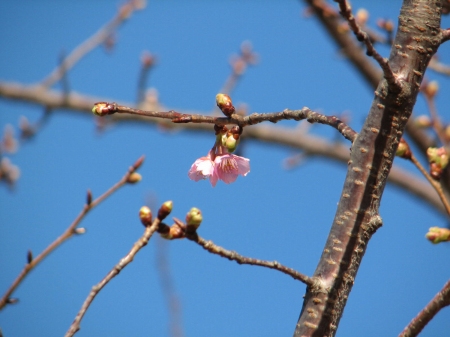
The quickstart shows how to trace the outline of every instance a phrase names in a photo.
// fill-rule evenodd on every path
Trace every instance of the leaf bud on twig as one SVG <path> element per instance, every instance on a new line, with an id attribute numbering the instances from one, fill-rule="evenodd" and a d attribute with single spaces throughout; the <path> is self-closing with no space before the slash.
<path id="1" fill-rule="evenodd" d="M 87 192 L 86 202 L 88 206 L 90 206 L 92 202 L 92 193 L 89 188 Z"/>
<path id="2" fill-rule="evenodd" d="M 77 227 L 79 228 L 75 228 L 73 231 L 74 234 L 81 235 L 86 233 L 86 229 L 82 227 Z"/>
<path id="3" fill-rule="evenodd" d="M 235 109 L 232 103 L 231 97 L 225 94 L 220 93 L 216 95 L 216 103 L 219 108 L 223 113 L 226 117 L 231 117 L 232 115 L 235 111 Z"/>
<path id="4" fill-rule="evenodd" d="M 192 233 L 196 231 L 200 225 L 202 221 L 203 220 L 201 211 L 198 208 L 192 207 L 186 216 L 186 230 L 188 233 Z"/>
<path id="5" fill-rule="evenodd" d="M 428 128 L 432 126 L 432 122 L 428 115 L 420 115 L 414 119 L 414 124 L 418 127 L 424 128 Z"/>
<path id="6" fill-rule="evenodd" d="M 449 158 L 447 153 L 444 147 L 438 148 L 431 148 L 431 147 L 427 149 L 427 153 L 428 161 L 430 164 L 430 174 L 434 179 L 439 180 L 441 176 L 443 171 L 448 164 Z"/>
<path id="7" fill-rule="evenodd" d="M 165 201 L 158 211 L 158 216 L 157 216 L 160 221 L 164 220 L 171 212 L 173 207 L 173 202 L 171 201 Z"/>
<path id="8" fill-rule="evenodd" d="M 33 260 L 33 255 L 31 250 L 28 250 L 27 255 L 27 263 L 30 264 Z"/>
<path id="9" fill-rule="evenodd" d="M 450 241 L 450 230 L 446 228 L 435 227 L 431 227 L 425 237 L 431 242 L 434 244 L 440 243 L 441 242 Z"/>
<path id="10" fill-rule="evenodd" d="M 401 139 L 396 152 L 396 156 L 406 159 L 411 159 L 411 152 L 408 144 L 402 137 Z"/>
<path id="11" fill-rule="evenodd" d="M 152 213 L 150 208 L 146 206 L 142 206 L 139 212 L 139 217 L 141 221 L 142 224 L 147 227 L 148 225 L 149 227 L 152 223 Z"/>
<path id="12" fill-rule="evenodd" d="M 433 81 L 426 83 L 422 90 L 425 96 L 429 99 L 433 99 L 436 95 L 439 89 L 439 86 L 437 81 Z"/>
<path id="13" fill-rule="evenodd" d="M 95 103 L 93 109 L 92 107 L 92 111 L 95 115 L 100 116 L 104 116 L 106 115 L 115 113 L 116 105 L 115 103 L 100 102 L 96 102 L 98 103 Z"/>
<path id="14" fill-rule="evenodd" d="M 127 180 L 127 183 L 133 184 L 137 183 L 142 180 L 142 178 L 141 174 L 137 173 L 138 172 L 134 172 L 130 174 Z"/>

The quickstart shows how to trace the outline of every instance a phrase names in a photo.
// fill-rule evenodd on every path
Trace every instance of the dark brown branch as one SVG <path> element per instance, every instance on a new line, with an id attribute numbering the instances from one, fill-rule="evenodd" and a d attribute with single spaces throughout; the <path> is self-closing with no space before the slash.
<path id="1" fill-rule="evenodd" d="M 347 21 L 351 29 L 359 41 L 364 42 L 367 50 L 367 55 L 373 57 L 381 67 L 385 78 L 390 86 L 394 89 L 399 86 L 399 82 L 397 81 L 393 72 L 387 60 L 382 57 L 375 49 L 368 34 L 360 28 L 355 19 L 352 13 L 350 6 L 346 0 L 335 0 L 339 5 L 341 14 Z"/>
<path id="2" fill-rule="evenodd" d="M 445 307 L 450 305 L 450 281 L 448 281 L 440 291 L 436 295 L 426 306 L 408 325 L 402 332 L 398 337 L 413 337 L 418 336 L 423 329 L 434 317 L 441 309 Z"/>
<path id="3" fill-rule="evenodd" d="M 366 56 L 349 32 L 343 32 L 339 27 L 341 23 L 341 18 L 335 9 L 327 4 L 325 0 L 304 0 L 309 6 L 327 31 L 329 35 L 336 43 L 350 62 L 363 77 L 372 89 L 376 88 L 383 74 Z M 421 149 L 422 153 L 425 153 L 427 148 L 433 143 L 433 139 L 412 123 L 408 123 L 406 131 L 416 145 Z M 450 189 L 446 184 L 446 189 Z"/>
<path id="4" fill-rule="evenodd" d="M 130 177 L 141 165 L 145 157 L 141 157 L 130 167 L 125 175 L 114 185 L 98 198 L 92 201 L 92 196 L 89 190 L 87 201 L 80 213 L 62 235 L 49 245 L 46 249 L 33 259 L 26 264 L 24 268 L 0 300 L 0 310 L 4 308 L 9 302 L 10 297 L 15 290 L 29 273 L 32 270 L 48 255 L 63 243 L 77 233 L 77 227 L 82 220 L 90 210 L 94 208 L 128 182 Z"/>
<path id="5" fill-rule="evenodd" d="M 252 139 L 278 145 L 290 147 L 304 151 L 309 156 L 320 156 L 347 164 L 349 157 L 348 147 L 338 143 L 332 143 L 320 137 L 298 132 L 298 130 L 274 125 L 270 126 L 259 125 L 244 129 L 244 134 L 247 139 Z M 70 112 L 84 115 L 92 118 L 91 110 L 96 101 L 103 101 L 100 99 L 91 97 L 72 92 L 66 100 L 62 100 L 62 95 L 56 91 L 46 89 L 41 86 L 33 86 L 29 87 L 7 82 L 0 82 L 0 96 L 11 100 L 28 102 L 50 107 L 53 112 Z M 443 214 L 446 213 L 437 195 L 431 186 L 405 170 L 394 166 L 389 176 L 389 181 L 425 201 Z M 145 123 L 149 125 L 163 123 L 159 120 L 136 115 L 116 114 L 111 116 L 111 121 L 123 123 L 135 123 L 141 125 Z M 168 128 L 176 128 L 196 132 L 212 132 L 212 127 L 206 124 L 175 124 L 168 122 L 163 125 Z M 185 114 L 199 114 L 196 112 L 190 112 L 186 111 Z M 424 131 L 416 128 L 419 132 L 417 138 Z M 412 124 L 408 123 L 407 128 Z M 132 105 L 126 103 L 124 105 Z"/>
<path id="6" fill-rule="evenodd" d="M 127 255 L 122 258 L 111 270 L 99 283 L 92 287 L 92 289 L 82 306 L 69 329 L 65 335 L 65 337 L 69 337 L 73 336 L 76 332 L 80 330 L 80 323 L 89 307 L 97 295 L 106 285 L 110 281 L 122 271 L 128 264 L 132 262 L 135 256 L 141 249 L 147 245 L 151 237 L 158 228 L 160 221 L 157 217 L 151 225 L 146 227 L 144 233 L 139 239 L 133 246 Z"/>
<path id="7" fill-rule="evenodd" d="M 345 182 L 334 220 L 323 252 L 313 277 L 315 281 L 314 287 L 308 287 L 300 316 L 293 336 L 330 337 L 335 335 L 345 306 L 370 238 L 383 223 L 379 213 L 379 206 L 398 146 L 408 119 L 411 115 L 428 62 L 439 46 L 440 15 L 441 11 L 440 2 L 432 2 L 424 0 L 408 0 L 403 2 L 399 18 L 399 26 L 390 55 L 389 63 L 401 84 L 398 88 L 393 88 L 385 79 L 380 82 L 367 118 L 362 129 L 353 143 Z"/>
<path id="8" fill-rule="evenodd" d="M 209 252 L 220 256 L 229 259 L 227 260 L 235 261 L 239 264 L 245 264 L 252 265 L 261 266 L 280 271 L 304 283 L 309 286 L 313 285 L 312 279 L 306 275 L 302 274 L 291 268 L 282 265 L 276 261 L 266 261 L 253 258 L 245 257 L 241 255 L 234 251 L 230 251 L 216 245 L 211 241 L 207 241 L 200 237 L 197 233 L 189 234 L 186 233 L 186 237 L 191 241 L 195 242 Z"/>
<path id="9" fill-rule="evenodd" d="M 248 116 L 243 117 L 235 113 L 230 117 L 216 117 L 197 114 L 189 114 L 172 111 L 165 112 L 149 111 L 141 110 L 119 105 L 114 103 L 100 102 L 94 106 L 105 105 L 105 114 L 123 113 L 155 118 L 168 119 L 175 123 L 201 123 L 212 124 L 220 126 L 231 124 L 235 124 L 243 127 L 249 125 L 253 125 L 268 121 L 276 124 L 279 120 L 301 120 L 305 119 L 311 123 L 319 123 L 329 125 L 333 127 L 341 133 L 348 140 L 352 141 L 356 138 L 357 133 L 342 121 L 334 116 L 327 116 L 313 111 L 306 107 L 299 110 L 292 110 L 286 109 L 282 112 L 266 113 L 254 113 Z"/>

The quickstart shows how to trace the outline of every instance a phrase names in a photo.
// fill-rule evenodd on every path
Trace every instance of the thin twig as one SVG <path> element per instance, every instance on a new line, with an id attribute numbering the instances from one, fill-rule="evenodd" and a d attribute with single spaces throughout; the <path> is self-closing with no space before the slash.
<path id="1" fill-rule="evenodd" d="M 235 124 L 243 127 L 249 125 L 253 125 L 268 121 L 274 123 L 283 120 L 301 120 L 305 119 L 311 123 L 319 123 L 329 125 L 333 127 L 337 130 L 347 139 L 353 142 L 357 135 L 356 131 L 335 116 L 327 116 L 311 110 L 305 107 L 300 110 L 292 110 L 286 109 L 282 112 L 266 113 L 254 113 L 244 117 L 234 113 L 231 117 L 217 117 L 193 114 L 180 113 L 172 110 L 167 112 L 147 111 L 141 110 L 119 105 L 115 103 L 100 102 L 95 105 L 102 105 L 104 110 L 107 114 L 122 113 L 156 118 L 169 119 L 174 123 L 201 123 L 214 124 L 220 126 L 231 124 Z"/>
<path id="2" fill-rule="evenodd" d="M 180 300 L 176 293 L 173 278 L 171 273 L 168 255 L 168 241 L 161 239 L 157 241 L 157 250 L 156 263 L 160 278 L 162 290 L 167 303 L 169 314 L 169 321 L 170 337 L 183 337 L 184 335 L 182 323 L 182 312 L 180 306 Z"/>
<path id="3" fill-rule="evenodd" d="M 157 217 L 151 225 L 146 227 L 143 235 L 139 239 L 133 246 L 126 256 L 121 259 L 110 271 L 99 283 L 92 287 L 91 291 L 87 297 L 66 334 L 65 333 L 65 337 L 69 337 L 73 336 L 76 332 L 80 330 L 80 323 L 84 316 L 87 310 L 95 298 L 98 293 L 103 289 L 106 284 L 119 274 L 122 269 L 132 262 L 135 256 L 143 247 L 147 245 L 151 237 L 158 228 L 160 221 Z"/>
<path id="4" fill-rule="evenodd" d="M 244 264 L 261 266 L 280 271 L 304 283 L 309 286 L 313 286 L 313 280 L 309 277 L 291 268 L 282 265 L 276 261 L 267 261 L 243 256 L 234 251 L 230 251 L 216 245 L 211 241 L 207 241 L 196 234 L 198 233 L 188 234 L 186 232 L 186 237 L 190 240 L 195 242 L 209 252 L 220 256 L 228 259 L 232 261 L 235 261 L 239 264 Z"/>
<path id="5" fill-rule="evenodd" d="M 440 183 L 431 177 L 430 175 L 421 164 L 413 154 L 410 159 L 425 177 L 436 191 L 438 194 L 446 210 L 448 215 L 450 215 L 450 205 L 446 197 L 445 196 L 444 192 Z"/>
<path id="6" fill-rule="evenodd" d="M 441 309 L 445 307 L 450 305 L 450 280 L 444 286 L 426 306 L 405 328 L 399 336 L 400 337 L 414 337 L 418 335 L 422 330 L 434 317 Z"/>
<path id="7" fill-rule="evenodd" d="M 430 69 L 436 72 L 446 75 L 450 76 L 450 66 L 442 63 L 437 60 L 436 57 L 432 57 L 430 61 L 428 67 Z"/>
<path id="8" fill-rule="evenodd" d="M 449 143 L 448 142 L 444 133 L 444 128 L 439 117 L 436 106 L 435 101 L 435 96 L 425 95 L 424 95 L 431 117 L 433 128 L 435 131 L 442 145 L 445 146 Z"/>
<path id="9" fill-rule="evenodd" d="M 68 239 L 77 233 L 76 228 L 89 211 L 94 208 L 120 188 L 127 183 L 130 176 L 133 173 L 139 168 L 145 158 L 142 156 L 130 167 L 125 175 L 114 185 L 98 198 L 92 201 L 91 193 L 88 191 L 87 203 L 84 206 L 82 210 L 79 214 L 62 235 L 53 242 L 35 258 L 28 262 L 23 269 L 0 300 L 0 310 L 4 308 L 6 304 L 11 302 L 10 296 L 29 273 L 32 270 L 48 255 Z"/>
<path id="10" fill-rule="evenodd" d="M 367 55 L 373 57 L 377 62 L 380 66 L 389 85 L 397 89 L 400 85 L 395 76 L 389 64 L 387 59 L 383 58 L 376 50 L 372 43 L 369 35 L 364 31 L 361 28 L 356 21 L 352 13 L 350 4 L 345 0 L 335 0 L 339 5 L 341 14 L 347 21 L 351 29 L 359 41 L 364 42 L 367 49 Z"/>
<path id="11" fill-rule="evenodd" d="M 136 1 L 130 0 L 121 7 L 118 12 L 112 20 L 102 27 L 94 34 L 79 45 L 66 57 L 61 61 L 59 66 L 54 69 L 41 83 L 45 87 L 50 87 L 57 82 L 62 79 L 66 72 L 71 69 L 74 65 L 88 53 L 98 46 L 106 41 L 115 30 L 119 26 L 127 19 L 128 19 L 134 10 L 138 9 L 135 4 Z"/>

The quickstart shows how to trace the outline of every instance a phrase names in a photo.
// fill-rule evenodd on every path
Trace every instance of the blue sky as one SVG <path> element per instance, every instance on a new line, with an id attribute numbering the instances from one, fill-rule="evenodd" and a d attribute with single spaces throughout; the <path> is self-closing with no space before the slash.
<path id="1" fill-rule="evenodd" d="M 199 235 L 244 255 L 279 262 L 309 275 L 314 271 L 330 228 L 345 176 L 345 165 L 322 158 L 312 158 L 289 172 L 283 168 L 283 161 L 297 151 L 276 145 L 248 142 L 243 154 L 250 159 L 251 173 L 228 186 L 220 182 L 215 189 L 206 181 L 196 183 L 188 179 L 187 172 L 194 160 L 206 154 L 214 142 L 214 133 L 165 132 L 148 125 L 115 125 L 99 135 L 92 116 L 56 110 L 42 130 L 9 158 L 21 169 L 21 178 L 12 194 L 3 184 L 0 189 L 0 290 L 4 292 L 25 264 L 28 248 L 36 255 L 67 228 L 82 207 L 88 187 L 97 197 L 117 181 L 137 158 L 145 153 L 146 161 L 140 171 L 144 178 L 139 185 L 126 186 L 89 214 L 80 226 L 88 232 L 65 243 L 32 272 L 14 294 L 21 302 L 0 312 L 0 326 L 5 336 L 60 336 L 65 333 L 89 292 L 128 251 L 144 230 L 137 217 L 139 208 L 150 200 L 175 202 L 172 215 L 182 219 L 192 206 L 202 209 L 204 219 Z M 79 93 L 131 102 L 135 101 L 141 54 L 145 49 L 157 55 L 158 63 L 150 75 L 149 86 L 157 88 L 161 103 L 172 108 L 209 112 L 214 105 L 214 99 L 229 73 L 228 59 L 246 39 L 251 41 L 260 58 L 257 66 L 250 68 L 232 95 L 234 103 L 246 102 L 251 112 L 271 112 L 308 106 L 328 114 L 350 112 L 352 128 L 359 129 L 370 106 L 373 92 L 340 54 L 315 19 L 303 16 L 305 6 L 297 1 L 172 1 L 151 1 L 145 10 L 136 13 L 117 31 L 117 44 L 110 54 L 100 47 L 84 58 L 68 75 L 70 87 Z M 350 336 L 363 333 L 367 336 L 397 335 L 450 277 L 444 262 L 449 255 L 449 245 L 432 245 L 423 238 L 430 226 L 446 226 L 447 220 L 424 204 L 398 189 L 387 186 L 380 211 L 385 223 L 370 243 L 345 310 L 337 336 Z M 243 266 L 210 254 L 187 240 L 166 242 L 171 271 L 183 314 L 183 329 L 186 336 L 292 336 L 306 286 L 278 272 L 257 267 Z M 117 1 L 5 1 L 0 4 L 0 26 L 2 46 L 0 53 L 0 80 L 32 84 L 40 81 L 53 69 L 62 51 L 69 52 L 110 19 L 121 4 Z M 124 271 L 100 293 L 82 321 L 79 336 L 169 336 L 169 317 L 156 264 L 157 236 Z M 20 115 L 36 122 L 44 112 L 41 107 L 1 99 L 0 104 L 0 126 L 17 125 Z M 370 12 L 372 24 L 379 16 L 396 20 L 401 2 L 354 1 L 353 8 L 366 7 Z M 450 328 L 450 309 L 446 308 L 424 331 L 422 336 L 444 337 Z M 314 125 L 309 132 L 334 140 L 337 134 L 330 127 Z M 443 92 L 450 90 L 448 79 L 430 72 L 428 78 L 439 80 Z M 446 99 L 442 93 L 436 101 L 445 121 Z M 441 60 L 450 62 L 448 45 L 440 50 Z M 424 102 L 419 98 L 415 113 L 426 113 Z M 396 159 L 396 163 L 417 173 L 409 164 Z M 279 125 L 295 127 L 295 122 L 284 122 Z M 387 48 L 379 48 L 383 55 L 388 56 Z M 443 26 L 449 26 L 450 20 L 445 17 Z"/>

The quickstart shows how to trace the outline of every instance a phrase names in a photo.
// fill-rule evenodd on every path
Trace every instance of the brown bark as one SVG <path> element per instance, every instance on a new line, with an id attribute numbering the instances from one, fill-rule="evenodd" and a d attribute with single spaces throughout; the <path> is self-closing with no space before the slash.
<path id="1" fill-rule="evenodd" d="M 400 11 L 398 30 L 388 61 L 400 86 L 389 84 L 383 78 L 377 88 L 373 102 L 364 126 L 353 144 L 346 178 L 337 211 L 323 253 L 313 276 L 315 283 L 313 287 L 308 287 L 303 306 L 295 331 L 294 336 L 334 336 L 369 240 L 382 223 L 379 213 L 379 206 L 399 141 L 402 135 L 415 103 L 423 76 L 431 56 L 435 53 L 442 39 L 440 21 L 442 5 L 441 1 L 405 0 Z"/>

